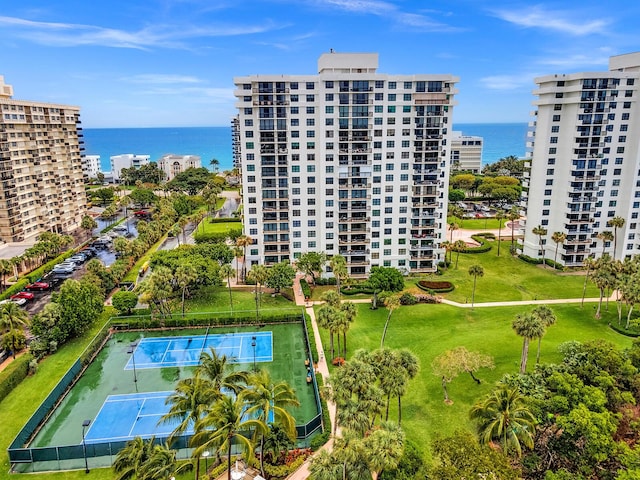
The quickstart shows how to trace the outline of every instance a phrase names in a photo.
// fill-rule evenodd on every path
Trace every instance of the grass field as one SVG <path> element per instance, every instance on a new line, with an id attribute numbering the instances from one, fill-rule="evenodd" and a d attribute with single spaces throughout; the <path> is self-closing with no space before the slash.
<path id="1" fill-rule="evenodd" d="M 491 390 L 493 384 L 506 373 L 517 373 L 523 340 L 512 331 L 511 324 L 516 314 L 530 310 L 531 307 L 517 307 L 485 308 L 472 310 L 441 305 L 420 305 L 401 307 L 393 313 L 385 343 L 390 348 L 408 348 L 420 358 L 421 371 L 410 384 L 407 394 L 403 399 L 402 424 L 409 438 L 416 442 L 427 455 L 430 442 L 438 435 L 446 436 L 460 429 L 472 429 L 468 414 L 473 403 Z M 556 348 L 562 343 L 571 340 L 583 341 L 602 338 L 623 347 L 631 346 L 631 339 L 620 335 L 607 327 L 607 321 L 617 318 L 614 304 L 601 320 L 593 319 L 593 305 L 585 305 L 584 310 L 578 305 L 551 306 L 558 318 L 557 324 L 550 327 L 542 342 L 541 362 L 554 362 L 561 358 Z M 477 375 L 483 382 L 478 386 L 468 374 L 457 377 L 448 386 L 449 394 L 454 403 L 450 406 L 444 403 L 440 379 L 433 375 L 430 364 L 439 353 L 460 346 L 494 356 L 496 366 L 494 370 L 480 370 Z M 387 310 L 383 308 L 372 311 L 367 304 L 359 304 L 357 317 L 348 334 L 349 357 L 356 347 L 369 350 L 379 348 Z M 534 367 L 537 344 L 531 344 L 528 370 Z M 397 402 L 392 402 L 390 419 L 397 419 Z M 327 352 L 328 334 L 323 330 L 320 336 Z"/>
<path id="2" fill-rule="evenodd" d="M 450 224 L 453 222 L 457 223 L 460 229 L 480 230 L 484 229 L 491 230 L 496 230 L 499 228 L 499 224 L 498 220 L 492 217 L 476 218 L 463 218 L 462 220 L 455 217 L 448 216 L 447 223 Z M 506 228 L 507 220 L 502 220 L 503 235 L 508 232 L 509 237 L 511 233 L 510 228 Z"/>
<path id="3" fill-rule="evenodd" d="M 544 268 L 540 265 L 529 264 L 509 254 L 510 240 L 501 242 L 501 256 L 497 257 L 497 241 L 489 241 L 493 244 L 491 252 L 479 254 L 460 254 L 457 270 L 455 266 L 457 253 L 452 251 L 452 265 L 440 275 L 431 275 L 430 279 L 452 282 L 455 286 L 455 291 L 441 295 L 448 299 L 462 303 L 470 303 L 473 286 L 473 277 L 468 274 L 469 267 L 473 264 L 481 264 L 484 269 L 484 277 L 478 277 L 475 296 L 475 302 L 511 301 L 574 298 L 581 298 L 584 281 L 584 276 L 556 271 L 549 267 Z M 599 297 L 598 290 L 591 282 L 587 282 L 587 297 Z M 415 289 L 416 278 L 408 278 L 405 287 Z"/>
<path id="4" fill-rule="evenodd" d="M 198 290 L 197 294 L 186 301 L 186 312 L 205 312 L 230 311 L 230 302 L 228 289 L 219 287 L 205 287 Z M 237 289 L 232 289 L 233 304 L 233 310 L 235 313 L 248 311 L 255 312 L 255 296 L 253 292 L 253 287 L 247 285 L 246 289 L 241 290 Z M 269 309 L 290 308 L 295 305 L 280 295 L 273 296 L 269 293 L 265 293 L 263 288 L 263 293 L 261 294 L 260 309 Z"/>
<path id="5" fill-rule="evenodd" d="M 234 230 L 242 230 L 242 223 L 237 221 L 233 222 L 211 222 L 209 218 L 205 218 L 199 225 L 194 233 L 228 233 Z"/>

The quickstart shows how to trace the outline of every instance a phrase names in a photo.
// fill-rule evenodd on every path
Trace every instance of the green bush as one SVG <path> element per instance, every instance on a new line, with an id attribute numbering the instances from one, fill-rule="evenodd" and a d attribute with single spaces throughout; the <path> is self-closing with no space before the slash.
<path id="1" fill-rule="evenodd" d="M 196 243 L 217 243 L 226 242 L 227 239 L 234 239 L 242 235 L 242 228 L 232 229 L 228 232 L 203 232 L 194 234 L 193 237 Z"/>
<path id="2" fill-rule="evenodd" d="M 540 264 L 542 263 L 542 259 L 535 258 L 528 256 L 524 254 L 520 254 L 519 256 L 518 254 L 518 258 L 530 264 Z"/>
<path id="3" fill-rule="evenodd" d="M 311 289 L 308 283 L 305 279 L 301 279 L 300 281 L 300 285 L 305 299 L 310 297 L 311 295 Z"/>
<path id="4" fill-rule="evenodd" d="M 308 335 L 309 339 L 309 342 L 311 350 L 311 354 L 313 363 L 318 363 L 318 351 L 315 336 L 313 331 L 312 326 L 311 320 L 309 315 L 305 313 L 305 322 Z"/>
<path id="5" fill-rule="evenodd" d="M 235 218 L 222 217 L 218 218 L 215 218 L 209 219 L 209 223 L 220 223 L 241 222 L 241 218 Z"/>
<path id="6" fill-rule="evenodd" d="M 545 258 L 545 264 L 549 266 L 550 266 L 556 270 L 564 271 L 564 267 L 563 265 L 548 258 Z"/>
<path id="7" fill-rule="evenodd" d="M 0 295 L 0 299 L 4 299 L 8 298 L 12 295 L 21 291 L 30 283 L 31 283 L 28 278 L 22 278 L 17 282 L 9 287 Z"/>
<path id="8" fill-rule="evenodd" d="M 416 296 L 408 292 L 404 292 L 400 298 L 400 301 L 401 305 L 413 305 L 419 302 L 418 301 L 416 297 Z"/>
<path id="9" fill-rule="evenodd" d="M 635 338 L 640 337 L 640 332 L 637 328 L 631 329 L 626 329 L 622 326 L 621 326 L 614 324 L 609 324 L 610 328 L 619 333 L 623 335 L 628 337 Z"/>
<path id="10" fill-rule="evenodd" d="M 421 280 L 415 283 L 420 289 L 429 293 L 447 293 L 452 291 L 456 288 L 451 282 L 445 281 L 434 282 L 432 281 Z"/>
<path id="11" fill-rule="evenodd" d="M 373 294 L 375 290 L 364 284 L 352 286 L 348 288 L 341 288 L 341 294 L 349 296 L 349 295 L 364 294 Z"/>
<path id="12" fill-rule="evenodd" d="M 91 343 L 87 346 L 85 350 L 81 356 L 81 361 L 85 366 L 91 363 L 94 354 L 100 350 L 102 346 L 104 341 L 110 334 L 109 328 L 104 327 L 94 338 Z"/>
<path id="13" fill-rule="evenodd" d="M 29 372 L 29 365 L 34 357 L 28 353 L 17 358 L 9 364 L 5 370 L 0 373 L 0 402 L 18 385 L 26 378 Z"/>
<path id="14" fill-rule="evenodd" d="M 310 447 L 313 451 L 317 451 L 321 447 L 326 444 L 330 437 L 332 428 L 329 412 L 326 400 L 323 393 L 323 389 L 324 383 L 322 375 L 316 375 L 316 381 L 320 392 L 320 396 L 322 411 L 322 416 L 323 432 L 315 435 L 310 442 Z"/>
<path id="15" fill-rule="evenodd" d="M 493 239 L 496 237 L 492 234 L 488 233 L 479 233 L 470 237 L 481 245 L 473 247 L 467 247 L 460 252 L 465 253 L 472 253 L 470 254 L 484 253 L 488 252 L 492 249 L 492 245 L 487 243 L 487 239 Z"/>
<path id="16" fill-rule="evenodd" d="M 275 466 L 267 463 L 264 464 L 265 473 L 268 478 L 275 479 L 283 479 L 287 477 L 296 470 L 303 464 L 305 460 L 305 456 L 300 456 L 293 461 L 287 465 L 279 465 Z"/>
<path id="17" fill-rule="evenodd" d="M 334 277 L 329 277 L 327 278 L 320 278 L 316 279 L 316 284 L 321 286 L 328 285 L 334 285 L 334 287 L 337 283 L 337 279 Z"/>

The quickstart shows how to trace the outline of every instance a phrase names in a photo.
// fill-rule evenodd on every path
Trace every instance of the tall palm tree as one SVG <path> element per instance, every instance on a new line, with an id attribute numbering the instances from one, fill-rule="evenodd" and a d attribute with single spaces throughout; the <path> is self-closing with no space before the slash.
<path id="1" fill-rule="evenodd" d="M 531 313 L 517 315 L 512 324 L 512 327 L 517 335 L 523 337 L 523 343 L 520 366 L 520 373 L 525 373 L 527 364 L 528 356 L 529 344 L 531 340 L 542 337 L 545 332 L 545 326 L 539 318 Z"/>
<path id="2" fill-rule="evenodd" d="M 180 436 L 204 416 L 208 411 L 211 405 L 216 399 L 220 397 L 220 392 L 214 388 L 212 382 L 199 375 L 195 375 L 194 377 L 186 378 L 179 381 L 173 393 L 166 398 L 165 404 L 170 406 L 169 411 L 161 417 L 159 423 L 168 423 L 173 424 L 177 421 L 179 422 L 174 429 L 168 440 L 170 445 L 176 437 Z"/>
<path id="3" fill-rule="evenodd" d="M 615 216 L 608 221 L 606 225 L 614 228 L 614 247 L 613 258 L 615 259 L 616 254 L 617 250 L 617 232 L 618 228 L 622 228 L 625 224 L 625 219 L 620 216 Z"/>
<path id="4" fill-rule="evenodd" d="M 177 466 L 176 455 L 176 451 L 171 449 L 165 444 L 154 445 L 146 462 L 141 467 L 136 476 L 137 480 L 169 480 L 186 469 L 188 464 L 183 464 L 182 468 Z"/>
<path id="5" fill-rule="evenodd" d="M 501 230 L 503 226 L 503 221 L 506 217 L 504 210 L 500 209 L 498 209 L 495 215 L 496 220 L 500 221 L 499 222 L 498 247 L 497 252 L 497 256 L 500 256 L 501 236 Z"/>
<path id="6" fill-rule="evenodd" d="M 243 395 L 233 396 L 223 396 L 216 402 L 206 416 L 197 422 L 195 426 L 195 433 L 191 439 L 191 446 L 195 448 L 192 455 L 195 458 L 199 458 L 205 450 L 213 450 L 226 452 L 227 462 L 228 480 L 231 480 L 231 454 L 234 441 L 244 449 L 248 461 L 253 455 L 253 442 L 243 434 L 252 431 L 260 433 L 266 431 L 267 427 L 261 420 L 246 417 L 245 412 L 247 405 Z"/>
<path id="7" fill-rule="evenodd" d="M 118 452 L 113 467 L 114 471 L 117 475 L 114 480 L 128 480 L 136 478 L 139 471 L 152 455 L 154 437 L 146 441 L 140 437 L 136 437 L 132 440 L 128 441 L 125 447 Z"/>
<path id="8" fill-rule="evenodd" d="M 559 245 L 564 243 L 566 241 L 567 235 L 567 234 L 563 232 L 557 231 L 552 234 L 552 239 L 556 245 L 554 260 L 554 269 L 555 267 L 556 262 L 557 264 L 557 257 L 558 253 Z"/>
<path id="9" fill-rule="evenodd" d="M 242 274 L 243 282 L 246 277 L 247 272 L 246 267 L 246 250 L 247 246 L 253 245 L 253 239 L 247 235 L 240 235 L 236 240 L 235 244 L 243 249 L 243 276 Z"/>
<path id="10" fill-rule="evenodd" d="M 397 468 L 404 452 L 404 445 L 405 435 L 399 425 L 389 422 L 384 422 L 369 435 L 363 441 L 365 451 L 366 461 L 370 469 L 373 480 L 377 480 L 384 470 L 388 470 Z"/>
<path id="11" fill-rule="evenodd" d="M 384 301 L 384 304 L 388 311 L 387 318 L 384 327 L 383 333 L 382 335 L 380 348 L 384 348 L 384 342 L 386 335 L 390 319 L 393 313 L 396 309 L 400 307 L 400 294 L 393 294 L 386 297 Z"/>
<path id="12" fill-rule="evenodd" d="M 528 409 L 524 398 L 516 388 L 511 388 L 505 385 L 501 385 L 486 397 L 474 405 L 470 413 L 471 418 L 476 421 L 480 442 L 486 444 L 498 439 L 504 452 L 508 454 L 513 450 L 520 457 L 523 445 L 528 448 L 533 448 L 535 421 L 533 414 Z"/>
<path id="13" fill-rule="evenodd" d="M 30 318 L 28 313 L 13 302 L 8 302 L 0 305 L 0 332 L 23 328 L 30 325 Z"/>
<path id="14" fill-rule="evenodd" d="M 596 264 L 596 260 L 592 257 L 588 257 L 584 259 L 583 264 L 586 268 L 585 276 L 583 285 L 583 289 L 581 303 L 581 309 L 583 306 L 586 293 L 587 282 L 590 277 L 590 271 L 594 268 Z"/>
<path id="15" fill-rule="evenodd" d="M 174 276 L 175 281 L 181 290 L 181 304 L 182 316 L 184 319 L 185 313 L 185 305 L 186 295 L 190 285 L 194 283 L 198 278 L 198 273 L 193 265 L 187 263 L 183 263 L 177 267 Z"/>
<path id="16" fill-rule="evenodd" d="M 254 282 L 255 282 L 255 288 L 254 290 L 255 294 L 256 316 L 256 320 L 259 321 L 259 311 L 261 300 L 261 289 L 263 284 L 267 281 L 268 277 L 268 270 L 266 266 L 262 265 L 253 265 L 247 277 L 245 277 Z"/>
<path id="17" fill-rule="evenodd" d="M 450 254 L 453 248 L 453 243 L 447 240 L 444 241 L 440 243 L 440 245 L 445 251 L 444 261 L 443 262 L 443 267 L 445 271 L 447 268 L 447 254 Z"/>
<path id="18" fill-rule="evenodd" d="M 478 264 L 475 264 L 470 266 L 468 271 L 469 275 L 473 276 L 474 280 L 473 282 L 472 297 L 471 307 L 473 311 L 473 309 L 477 279 L 478 277 L 482 277 L 484 274 L 484 270 L 482 266 Z"/>
<path id="19" fill-rule="evenodd" d="M 273 414 L 273 423 L 282 427 L 293 441 L 296 437 L 295 419 L 286 408 L 295 407 L 300 405 L 293 388 L 285 381 L 274 382 L 267 370 L 263 369 L 249 376 L 249 388 L 242 392 L 249 407 L 245 411 L 250 418 L 256 418 L 266 424 L 270 423 Z M 260 434 L 260 462 L 262 475 L 265 476 L 264 469 L 264 444 L 266 431 L 257 432 L 253 434 Z"/>
<path id="20" fill-rule="evenodd" d="M 606 244 L 614 240 L 614 236 L 613 232 L 607 230 L 597 234 L 597 238 L 603 242 L 603 250 L 602 255 L 603 257 L 606 253 Z M 614 254 L 615 256 L 615 251 Z"/>
<path id="21" fill-rule="evenodd" d="M 313 479 L 316 480 L 335 480 L 343 477 L 343 468 L 341 463 L 339 462 L 334 453 L 330 452 L 326 449 L 322 449 L 318 453 L 312 457 L 309 469 Z"/>
<path id="22" fill-rule="evenodd" d="M 410 380 L 416 377 L 420 369 L 419 360 L 415 354 L 406 348 L 395 351 L 399 359 L 399 367 L 405 371 L 407 375 L 407 380 Z M 404 391 L 400 394 L 398 394 L 398 425 L 401 425 L 402 411 L 401 398 Z"/>
<path id="23" fill-rule="evenodd" d="M 517 206 L 513 206 L 506 215 L 506 218 L 510 221 L 511 229 L 511 250 L 515 249 L 514 248 L 515 238 L 514 232 L 515 228 L 515 221 L 520 219 L 520 214 Z"/>
<path id="24" fill-rule="evenodd" d="M 450 222 L 449 224 L 450 236 L 450 242 L 453 243 L 453 233 L 454 231 L 459 229 L 459 227 L 458 223 L 454 222 Z"/>
<path id="25" fill-rule="evenodd" d="M 243 389 L 247 382 L 248 376 L 248 372 L 242 371 L 236 371 L 231 368 L 229 356 L 223 355 L 218 355 L 214 348 L 210 348 L 208 352 L 202 352 L 199 359 L 199 364 L 196 368 L 196 374 L 201 376 L 210 381 L 214 390 L 220 394 L 225 390 L 231 391 L 237 395 Z"/>
<path id="26" fill-rule="evenodd" d="M 545 305 L 541 305 L 534 307 L 531 313 L 534 316 L 542 323 L 545 328 L 543 334 L 538 337 L 538 343 L 536 359 L 536 364 L 539 364 L 540 355 L 541 347 L 541 340 L 547 328 L 555 324 L 557 320 L 556 316 L 551 308 Z"/>
<path id="27" fill-rule="evenodd" d="M 231 313 L 233 317 L 233 301 L 231 285 L 230 279 L 233 274 L 233 267 L 229 264 L 225 264 L 220 267 L 220 274 L 222 278 L 226 278 L 229 294 Z"/>
<path id="28" fill-rule="evenodd" d="M 345 257 L 341 256 L 343 255 L 335 254 L 329 261 L 329 265 L 336 279 L 336 290 L 340 295 L 341 288 L 341 284 L 342 280 L 348 276 L 348 271 Z"/>
<path id="29" fill-rule="evenodd" d="M 345 327 L 342 331 L 343 337 L 343 349 L 344 353 L 343 358 L 346 358 L 347 354 L 347 333 L 350 328 L 350 324 L 354 322 L 357 315 L 357 308 L 354 302 L 344 302 L 340 304 L 340 309 L 345 319 Z"/>
<path id="30" fill-rule="evenodd" d="M 467 247 L 466 242 L 463 240 L 456 240 L 456 242 L 454 242 L 454 248 L 457 253 L 455 267 L 455 269 L 458 269 L 458 265 L 459 257 L 460 253 Z"/>
<path id="31" fill-rule="evenodd" d="M 239 246 L 236 245 L 231 248 L 236 262 L 236 282 L 240 282 L 239 273 L 240 258 L 243 258 L 244 252 L 243 248 Z"/>
<path id="32" fill-rule="evenodd" d="M 545 249 L 543 243 L 543 237 L 547 235 L 547 229 L 541 225 L 537 225 L 539 226 L 533 228 L 532 231 L 533 234 L 538 236 L 539 240 L 539 247 L 542 251 L 542 262 L 543 268 L 546 268 L 545 257 Z"/>

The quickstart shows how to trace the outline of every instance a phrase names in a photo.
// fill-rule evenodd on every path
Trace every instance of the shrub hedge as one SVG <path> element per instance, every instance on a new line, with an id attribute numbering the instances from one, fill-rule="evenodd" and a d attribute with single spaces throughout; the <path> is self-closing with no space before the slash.
<path id="1" fill-rule="evenodd" d="M 187 318 L 175 317 L 162 319 L 156 317 L 151 319 L 149 316 L 129 317 L 114 317 L 110 325 L 115 329 L 135 329 L 189 327 L 226 326 L 229 325 L 244 324 L 249 325 L 272 323 L 291 323 L 300 321 L 300 313 L 261 313 L 260 317 L 257 321 L 255 315 L 251 315 L 235 316 L 229 317 L 227 312 L 219 316 L 206 316 L 202 315 L 195 318 L 185 317 Z"/>
<path id="2" fill-rule="evenodd" d="M 311 289 L 308 283 L 305 279 L 301 279 L 300 281 L 300 285 L 305 299 L 310 297 L 311 295 Z"/>
<path id="3" fill-rule="evenodd" d="M 241 222 L 241 219 L 239 218 L 219 217 L 221 218 L 213 218 L 209 219 L 209 223 L 224 223 L 237 222 L 237 223 Z"/>
<path id="4" fill-rule="evenodd" d="M 357 285 L 347 288 L 341 288 L 341 293 L 344 295 L 369 294 L 373 294 L 374 290 L 366 285 Z"/>
<path id="5" fill-rule="evenodd" d="M 492 249 L 491 245 L 487 243 L 487 239 L 494 239 L 495 237 L 492 233 L 479 233 L 471 236 L 472 239 L 480 244 L 479 246 L 467 247 L 460 252 L 463 253 L 472 253 L 470 254 L 484 253 L 488 252 Z"/>
<path id="6" fill-rule="evenodd" d="M 325 278 L 320 278 L 316 279 L 316 284 L 319 285 L 323 286 L 328 285 L 334 285 L 334 287 L 337 283 L 337 281 L 335 277 L 329 277 Z"/>
<path id="7" fill-rule="evenodd" d="M 311 350 L 311 354 L 313 363 L 317 364 L 319 359 L 318 358 L 318 351 L 315 336 L 313 331 L 311 319 L 309 315 L 305 313 L 305 322 L 309 339 L 310 346 Z"/>
<path id="8" fill-rule="evenodd" d="M 635 338 L 640 337 L 640 331 L 636 329 L 632 330 L 625 329 L 624 327 L 614 324 L 609 324 L 609 327 L 618 333 L 619 333 L 628 337 Z"/>
<path id="9" fill-rule="evenodd" d="M 426 291 L 430 293 L 447 293 L 452 291 L 456 288 L 451 282 L 445 281 L 432 281 L 422 280 L 415 283 L 421 290 Z"/>
<path id="10" fill-rule="evenodd" d="M 34 357 L 28 353 L 17 358 L 8 365 L 0 374 L 0 402 L 18 385 L 26 378 L 29 372 L 29 364 Z"/>
<path id="11" fill-rule="evenodd" d="M 519 254 L 518 257 L 520 259 L 526 262 L 526 263 L 535 264 L 541 264 L 542 262 L 542 260 L 540 259 L 531 257 L 524 254 Z"/>
<path id="12" fill-rule="evenodd" d="M 322 410 L 322 414 L 323 432 L 316 435 L 310 440 L 310 447 L 313 451 L 317 451 L 321 447 L 326 444 L 330 437 L 332 429 L 332 427 L 328 407 L 323 391 L 324 382 L 322 375 L 317 375 L 316 379 L 320 393 L 320 398 Z"/>

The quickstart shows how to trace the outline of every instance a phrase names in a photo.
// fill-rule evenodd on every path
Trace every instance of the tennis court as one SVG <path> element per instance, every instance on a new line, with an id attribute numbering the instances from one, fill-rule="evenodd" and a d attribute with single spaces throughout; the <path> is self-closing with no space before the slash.
<path id="1" fill-rule="evenodd" d="M 149 392 L 137 394 L 111 395 L 107 397 L 96 417 L 86 432 L 85 439 L 86 443 L 96 443 L 108 441 L 124 441 L 132 439 L 137 436 L 144 438 L 167 436 L 175 429 L 180 421 L 174 421 L 170 423 L 160 423 L 161 417 L 169 411 L 170 405 L 165 404 L 166 398 L 174 392 Z M 194 433 L 191 425 L 185 433 L 190 434 Z"/>
<path id="2" fill-rule="evenodd" d="M 126 365 L 125 370 L 137 369 L 145 369 L 173 367 L 198 366 L 201 353 L 208 352 L 212 347 L 218 355 L 225 355 L 234 363 L 273 362 L 273 340 L 271 331 L 220 334 L 211 334 L 188 336 L 158 337 L 160 338 L 147 337 L 140 340 Z"/>

